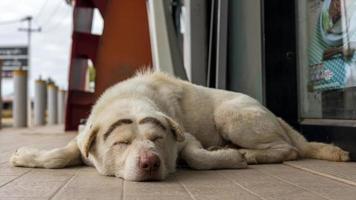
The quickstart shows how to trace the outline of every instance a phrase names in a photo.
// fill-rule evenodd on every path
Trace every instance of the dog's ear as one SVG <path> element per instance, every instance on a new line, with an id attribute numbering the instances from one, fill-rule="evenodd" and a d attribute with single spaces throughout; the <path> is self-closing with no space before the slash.
<path id="1" fill-rule="evenodd" d="M 88 158 L 89 154 L 89 151 L 95 142 L 95 141 L 98 131 L 97 127 L 96 129 L 92 129 L 87 140 L 85 141 L 84 146 L 83 152 L 86 158 Z"/>
<path id="2" fill-rule="evenodd" d="M 163 114 L 165 119 L 166 119 L 169 125 L 170 130 L 171 130 L 175 137 L 178 142 L 181 142 L 185 140 L 184 133 L 184 131 L 182 127 L 175 121 L 171 118 Z"/>
<path id="3" fill-rule="evenodd" d="M 89 152 L 91 148 L 95 142 L 96 137 L 98 133 L 99 129 L 90 125 L 86 125 L 86 126 L 83 131 L 83 133 L 80 133 L 78 136 L 78 145 L 81 152 L 85 157 L 86 158 L 88 158 L 89 154 Z"/>

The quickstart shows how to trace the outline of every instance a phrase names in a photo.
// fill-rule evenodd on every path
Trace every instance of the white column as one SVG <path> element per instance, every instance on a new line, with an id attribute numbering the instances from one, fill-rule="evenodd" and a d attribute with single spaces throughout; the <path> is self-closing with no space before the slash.
<path id="1" fill-rule="evenodd" d="M 16 70 L 13 72 L 14 78 L 14 90 L 13 111 L 13 116 L 14 122 L 13 126 L 16 127 L 26 127 L 27 125 L 27 116 L 28 118 L 27 111 L 27 98 L 28 100 L 27 91 L 27 71 L 19 69 L 20 70 Z"/>
<path id="2" fill-rule="evenodd" d="M 47 87 L 47 111 L 48 116 L 47 121 L 49 125 L 52 125 L 57 124 L 58 120 L 58 106 L 57 102 L 58 98 L 58 94 L 57 90 L 58 90 L 57 86 L 53 83 L 49 83 Z"/>
<path id="3" fill-rule="evenodd" d="M 3 112 L 2 107 L 3 109 L 2 93 L 2 68 L 0 65 L 0 128 L 2 128 L 2 120 Z"/>
<path id="4" fill-rule="evenodd" d="M 59 89 L 58 90 L 58 101 L 57 99 L 58 107 L 58 124 L 63 124 L 64 122 L 65 105 L 65 90 Z"/>
<path id="5" fill-rule="evenodd" d="M 44 125 L 45 123 L 46 106 L 47 90 L 47 83 L 43 80 L 39 79 L 35 81 L 35 89 L 34 108 L 34 122 L 35 126 Z"/>

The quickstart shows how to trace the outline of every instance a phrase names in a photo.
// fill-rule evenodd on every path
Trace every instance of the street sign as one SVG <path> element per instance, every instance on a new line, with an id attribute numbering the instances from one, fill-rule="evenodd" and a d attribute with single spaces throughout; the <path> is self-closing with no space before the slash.
<path id="1" fill-rule="evenodd" d="M 26 69 L 27 69 L 29 63 L 28 62 L 28 47 L 26 46 L 3 46 L 5 47 L 0 47 L 0 68 L 1 66 L 3 72 L 2 75 L 5 79 L 6 78 L 12 77 L 12 71 L 13 71 L 19 68 Z"/>
<path id="2" fill-rule="evenodd" d="M 27 46 L 19 46 L 17 47 L 0 47 L 0 57 L 5 57 L 10 56 L 8 57 L 19 56 L 25 56 L 23 55 L 27 56 L 28 54 L 28 50 Z"/>
<path id="3" fill-rule="evenodd" d="M 2 70 L 6 71 L 7 69 L 7 71 L 12 70 L 15 68 L 21 67 L 25 67 L 28 66 L 28 62 L 27 58 L 23 58 L 17 59 L 18 58 L 8 59 L 10 58 L 4 59 L 0 58 L 0 62 L 2 67 Z"/>

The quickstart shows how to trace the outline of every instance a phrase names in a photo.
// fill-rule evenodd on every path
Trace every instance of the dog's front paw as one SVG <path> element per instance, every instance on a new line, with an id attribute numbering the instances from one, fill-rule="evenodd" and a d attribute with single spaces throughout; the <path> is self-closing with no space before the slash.
<path id="1" fill-rule="evenodd" d="M 243 155 L 248 164 L 256 164 L 258 163 L 255 157 L 252 153 L 252 152 L 246 149 L 239 149 L 238 151 Z"/>
<path id="2" fill-rule="evenodd" d="M 36 159 L 38 155 L 39 151 L 39 150 L 33 148 L 25 147 L 21 147 L 23 148 L 19 148 L 10 158 L 10 164 L 14 165 L 12 166 L 27 167 L 36 167 Z"/>
<path id="3" fill-rule="evenodd" d="M 238 150 L 234 149 L 228 149 L 232 151 L 233 151 L 234 156 L 233 157 L 233 168 L 242 169 L 246 168 L 248 167 L 248 163 L 244 154 L 239 152 Z"/>

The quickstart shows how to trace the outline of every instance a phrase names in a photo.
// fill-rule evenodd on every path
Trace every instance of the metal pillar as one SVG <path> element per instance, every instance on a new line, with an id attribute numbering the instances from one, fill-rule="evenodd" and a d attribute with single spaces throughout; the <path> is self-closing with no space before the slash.
<path id="1" fill-rule="evenodd" d="M 216 82 L 215 87 L 219 89 L 226 89 L 227 69 L 227 48 L 228 26 L 228 0 L 219 0 L 218 3 L 217 19 L 216 48 L 216 78 L 215 76 Z"/>
<path id="2" fill-rule="evenodd" d="M 65 103 L 65 98 L 66 94 L 65 90 L 59 89 L 58 92 L 58 101 L 57 99 L 58 107 L 58 124 L 63 124 L 64 122 Z"/>
<path id="3" fill-rule="evenodd" d="M 14 76 L 14 90 L 13 111 L 13 116 L 14 122 L 13 126 L 16 127 L 26 127 L 27 125 L 27 98 L 28 100 L 27 91 L 27 71 L 20 69 L 13 72 Z"/>
<path id="4" fill-rule="evenodd" d="M 46 105 L 46 101 L 47 95 L 46 97 L 47 89 L 47 83 L 43 80 L 39 79 L 35 81 L 35 90 L 34 109 L 34 124 L 37 126 L 46 124 L 45 123 Z"/>
<path id="5" fill-rule="evenodd" d="M 48 100 L 47 104 L 48 120 L 47 120 L 49 125 L 52 125 L 57 124 L 58 120 L 58 106 L 57 102 L 58 98 L 58 90 L 57 86 L 53 83 L 49 83 L 47 87 L 47 100 Z"/>
<path id="6" fill-rule="evenodd" d="M 177 38 L 173 22 L 173 19 L 170 12 L 170 1 L 162 0 L 147 0 L 147 10 L 149 25 L 152 56 L 153 63 L 154 67 L 160 70 L 170 74 L 176 75 L 182 79 L 187 80 L 187 75 L 184 67 L 183 60 L 182 56 L 179 50 Z"/>
<path id="7" fill-rule="evenodd" d="M 194 83 L 205 86 L 207 85 L 207 57 L 208 53 L 207 30 L 207 9 L 208 1 L 204 0 L 184 0 L 184 8 L 185 12 L 183 17 L 184 23 L 180 26 L 184 26 L 183 48 L 184 64 L 189 80 Z"/>

